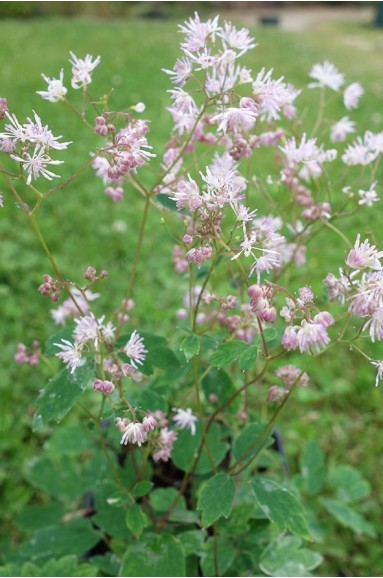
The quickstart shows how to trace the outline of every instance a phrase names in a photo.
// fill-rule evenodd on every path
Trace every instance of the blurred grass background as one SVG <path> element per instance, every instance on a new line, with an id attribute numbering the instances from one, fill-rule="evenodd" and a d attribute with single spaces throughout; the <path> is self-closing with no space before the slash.
<path id="1" fill-rule="evenodd" d="M 102 5 L 98 17 L 86 13 L 91 3 L 63 3 L 62 14 L 53 13 L 52 3 L 0 2 L 0 29 L 2 49 L 0 53 L 1 95 L 7 98 L 9 108 L 21 121 L 35 110 L 56 134 L 63 134 L 63 141 L 76 139 L 69 149 L 56 157 L 66 161 L 58 170 L 65 178 L 84 162 L 98 139 L 60 104 L 45 103 L 35 92 L 46 88 L 40 73 L 55 77 L 64 66 L 66 85 L 70 84 L 69 49 L 79 56 L 100 54 L 102 59 L 89 91 L 96 100 L 113 86 L 111 108 L 121 110 L 141 100 L 148 106 L 143 116 L 152 121 L 148 140 L 160 157 L 150 164 L 157 168 L 171 125 L 170 116 L 167 111 L 169 79 L 160 68 L 172 68 L 178 53 L 177 23 L 197 10 L 211 11 L 214 3 L 173 3 L 172 9 L 166 8 L 167 18 L 138 18 L 139 12 L 152 12 L 154 3 L 93 3 L 109 6 L 109 19 L 103 18 Z M 12 198 L 6 194 L 0 217 L 1 252 L 0 263 L 0 296 L 2 309 L 0 379 L 3 415 L 0 424 L 0 447 L 4 457 L 0 464 L 0 480 L 3 494 L 0 515 L 6 521 L 3 540 L 18 539 L 11 526 L 12 519 L 31 497 L 32 491 L 23 481 L 22 463 L 38 451 L 42 441 L 30 431 L 33 401 L 45 382 L 44 369 L 18 366 L 12 361 L 17 341 L 43 340 L 56 330 L 49 313 L 51 303 L 36 292 L 43 274 L 51 271 L 25 216 L 16 206 Z M 336 354 L 327 356 L 312 370 L 313 388 L 300 392 L 280 422 L 293 472 L 304 441 L 313 437 L 318 439 L 332 462 L 354 464 L 370 480 L 374 490 L 370 516 L 377 521 L 383 510 L 381 479 L 383 460 L 381 389 L 374 389 L 374 371 L 362 359 L 338 350 Z M 89 169 L 67 189 L 52 196 L 42 207 L 38 220 L 64 275 L 81 282 L 83 271 L 90 265 L 111 271 L 98 304 L 100 312 L 112 312 L 127 284 L 143 203 L 134 190 L 126 186 L 125 201 L 116 205 L 103 194 L 102 184 Z M 307 86 L 309 70 L 314 63 L 329 59 L 346 74 L 348 82 L 360 81 L 366 90 L 359 110 L 352 114 L 361 133 L 368 128 L 377 132 L 383 129 L 383 32 L 356 22 L 321 23 L 313 29 L 296 32 L 258 27 L 251 30 L 260 46 L 242 61 L 256 72 L 262 67 L 271 68 L 299 88 Z M 137 304 L 132 317 L 140 327 L 166 335 L 172 330 L 185 286 L 170 273 L 172 241 L 161 223 L 161 214 L 151 211 L 149 229 L 133 297 Z M 379 561 L 379 545 L 360 538 L 356 544 L 351 533 L 343 529 L 335 538 L 321 572 L 328 575 L 359 575 L 371 573 L 371 560 Z M 337 273 L 345 249 L 341 240 L 326 233 L 310 248 L 306 272 L 315 271 L 318 286 L 328 271 Z M 376 242 L 382 247 L 383 214 L 380 203 L 357 216 L 345 231 L 352 238 L 355 232 L 374 232 Z M 316 93 L 301 95 L 298 104 L 311 127 L 317 115 Z M 268 152 L 257 155 L 254 172 L 258 177 L 265 178 L 271 166 Z M 334 121 L 346 114 L 340 99 L 334 99 L 329 109 Z M 69 18 L 72 4 L 83 4 L 82 18 Z M 243 26 L 241 15 L 233 13 L 229 18 Z M 80 105 L 81 94 L 71 91 L 74 103 Z M 142 170 L 139 174 L 143 181 L 154 182 Z M 376 358 L 382 358 L 382 347 L 376 347 Z M 34 10 L 42 17 L 28 20 Z M 132 4 L 124 14 L 120 4 Z M 378 190 L 383 198 L 381 172 Z M 304 277 L 294 279 L 298 284 L 307 282 Z"/>

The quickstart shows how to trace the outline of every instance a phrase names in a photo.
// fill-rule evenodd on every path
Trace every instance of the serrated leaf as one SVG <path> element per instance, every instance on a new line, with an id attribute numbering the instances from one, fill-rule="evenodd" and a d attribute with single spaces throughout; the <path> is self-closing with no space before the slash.
<path id="1" fill-rule="evenodd" d="M 325 473 L 325 462 L 324 455 L 317 441 L 315 440 L 310 440 L 306 445 L 301 458 L 301 470 L 305 485 L 305 488 L 309 494 L 314 495 L 320 492 L 323 486 Z"/>
<path id="2" fill-rule="evenodd" d="M 239 358 L 239 366 L 242 371 L 245 371 L 251 368 L 255 363 L 257 359 L 258 355 L 258 347 L 255 345 L 251 345 L 253 346 L 248 346 L 246 350 L 245 349 Z"/>
<path id="3" fill-rule="evenodd" d="M 269 576 L 286 577 L 296 577 L 311 576 L 310 571 L 320 565 L 323 559 L 319 553 L 313 552 L 306 548 L 302 548 L 302 542 L 300 538 L 293 536 L 280 536 L 272 541 L 262 553 L 260 561 L 260 567 L 263 572 Z"/>
<path id="4" fill-rule="evenodd" d="M 181 431 L 173 447 L 172 458 L 173 463 L 180 469 L 184 471 L 191 471 L 202 439 L 202 431 L 201 426 L 198 422 L 194 436 L 191 435 L 190 431 L 186 430 Z M 220 464 L 227 452 L 228 446 L 226 442 L 222 441 L 222 432 L 219 424 L 214 423 L 208 433 L 208 442 L 211 456 L 216 466 Z M 209 455 L 205 446 L 202 451 L 201 456 L 195 469 L 195 474 L 203 474 L 211 472 L 213 468 L 210 462 Z"/>
<path id="5" fill-rule="evenodd" d="M 126 522 L 127 526 L 132 533 L 136 539 L 140 537 L 145 527 L 147 527 L 150 523 L 150 522 L 147 516 L 143 511 L 140 505 L 134 502 L 130 507 L 127 513 L 126 518 Z"/>
<path id="6" fill-rule="evenodd" d="M 344 503 L 335 499 L 326 499 L 322 498 L 320 501 L 330 514 L 334 516 L 338 522 L 344 526 L 352 529 L 357 534 L 365 534 L 372 537 L 376 537 L 376 531 L 373 525 L 365 520 L 360 514 Z"/>
<path id="7" fill-rule="evenodd" d="M 181 351 L 183 351 L 188 362 L 196 355 L 198 355 L 200 348 L 200 343 L 198 335 L 192 334 L 185 337 L 182 342 L 180 346 Z"/>
<path id="8" fill-rule="evenodd" d="M 136 543 L 129 545 L 124 555 L 119 574 L 119 576 L 128 576 L 145 577 L 149 576 L 164 577 L 181 577 L 185 576 L 185 555 L 180 541 L 175 537 L 168 534 L 155 535 L 153 534 L 146 534 Z"/>
<path id="9" fill-rule="evenodd" d="M 205 528 L 211 526 L 216 520 L 222 516 L 227 518 L 231 511 L 232 505 L 235 495 L 235 483 L 233 479 L 225 473 L 221 472 L 209 479 L 202 489 L 198 498 L 197 509 L 202 510 L 202 524 Z"/>
<path id="10" fill-rule="evenodd" d="M 59 423 L 68 412 L 70 411 L 77 400 L 87 388 L 94 374 L 94 365 L 93 360 L 88 359 L 83 366 L 77 368 L 73 375 L 66 367 L 62 370 L 50 381 L 36 400 L 36 412 L 33 419 L 33 426 L 35 430 L 47 424 L 49 420 L 54 419 Z"/>
<path id="11" fill-rule="evenodd" d="M 329 484 L 335 489 L 338 498 L 346 502 L 356 502 L 368 496 L 371 491 L 371 487 L 368 481 L 364 479 L 357 469 L 351 466 L 345 465 L 341 465 L 331 469 L 329 476 Z"/>
<path id="12" fill-rule="evenodd" d="M 148 480 L 144 480 L 139 482 L 133 487 L 132 491 L 132 495 L 136 497 L 141 497 L 147 495 L 151 490 L 153 486 L 152 482 Z"/>
<path id="13" fill-rule="evenodd" d="M 270 435 L 266 436 L 266 424 L 252 423 L 245 428 L 234 441 L 233 452 L 234 458 L 238 461 L 240 460 L 245 462 L 257 453 L 261 447 L 265 448 L 271 445 L 274 440 Z"/>
<path id="14" fill-rule="evenodd" d="M 277 527 L 280 532 L 287 530 L 305 539 L 310 539 L 310 536 L 303 507 L 294 495 L 290 491 L 283 487 L 273 480 L 265 477 L 257 477 L 252 483 L 255 498 L 264 513 Z"/>
<path id="15" fill-rule="evenodd" d="M 238 360 L 241 355 L 249 346 L 245 342 L 238 340 L 233 340 L 219 345 L 215 351 L 212 355 L 209 362 L 212 365 L 219 368 L 224 367 Z"/>

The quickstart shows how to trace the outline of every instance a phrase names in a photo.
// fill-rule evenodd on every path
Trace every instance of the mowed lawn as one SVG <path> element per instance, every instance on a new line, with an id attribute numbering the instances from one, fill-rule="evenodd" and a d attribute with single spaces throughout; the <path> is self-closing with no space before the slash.
<path id="1" fill-rule="evenodd" d="M 56 155 L 66 163 L 57 169 L 66 178 L 85 162 L 98 139 L 60 104 L 44 102 L 35 92 L 46 87 L 40 75 L 57 76 L 63 66 L 67 87 L 70 79 L 69 50 L 81 57 L 88 53 L 101 56 L 101 65 L 95 72 L 90 91 L 96 101 L 113 88 L 110 104 L 111 110 L 123 110 L 142 100 L 147 108 L 143 116 L 151 120 L 149 139 L 159 157 L 150 164 L 157 169 L 172 125 L 168 111 L 170 81 L 160 68 L 172 68 L 178 53 L 177 21 L 40 19 L 28 21 L 0 21 L 1 47 L 0 54 L 1 94 L 20 121 L 35 110 L 56 134 L 62 134 L 65 141 L 74 141 L 67 151 Z M 5 488 L 0 514 L 10 524 L 13 517 L 31 497 L 32 491 L 23 483 L 22 463 L 37 452 L 42 440 L 30 431 L 34 399 L 45 382 L 44 370 L 18 366 L 12 360 L 18 341 L 43 340 L 56 330 L 49 313 L 52 304 L 36 292 L 43 274 L 51 271 L 26 217 L 6 193 L 5 206 L 0 215 L 1 254 L 0 260 L 1 334 L 2 341 L 0 371 L 4 418 L 0 422 L 0 449 L 6 453 L 0 467 L 0 480 Z M 378 520 L 382 510 L 381 475 L 383 463 L 382 421 L 382 387 L 376 390 L 374 373 L 367 363 L 339 352 L 321 359 L 321 364 L 312 374 L 313 386 L 294 399 L 280 424 L 293 473 L 306 438 L 317 438 L 331 463 L 349 463 L 359 468 L 373 486 L 373 500 L 365 511 Z M 143 205 L 142 198 L 127 185 L 124 202 L 116 204 L 103 194 L 103 185 L 90 168 L 69 187 L 51 197 L 43 204 L 39 218 L 42 230 L 65 276 L 80 282 L 87 265 L 111 272 L 99 301 L 100 314 L 113 311 L 127 286 Z M 346 76 L 348 82 L 360 81 L 366 90 L 359 109 L 351 115 L 358 125 L 358 132 L 383 130 L 383 33 L 354 24 L 328 24 L 313 30 L 293 33 L 275 29 L 257 28 L 253 31 L 259 46 L 243 60 L 255 73 L 263 67 L 274 68 L 275 76 L 283 75 L 299 89 L 308 84 L 308 73 L 313 63 L 331 60 Z M 173 242 L 162 221 L 163 214 L 152 210 L 133 297 L 137 304 L 133 319 L 143 328 L 170 336 L 176 323 L 174 312 L 180 305 L 186 283 L 171 274 L 171 251 Z M 377 555 L 376 546 L 361 539 L 356 546 L 352 544 L 353 536 L 346 530 L 340 530 L 332 557 L 321 568 L 321 572 L 368 572 L 368 557 Z M 341 240 L 326 233 L 313 251 L 308 253 L 308 271 L 315 271 L 316 289 L 328 271 L 335 273 L 342 264 L 345 248 Z M 376 243 L 383 248 L 383 205 L 377 204 L 343 225 L 351 239 L 357 231 L 374 234 Z M 309 126 L 313 126 L 317 114 L 318 92 L 306 91 L 296 102 Z M 265 179 L 272 167 L 270 157 L 260 154 L 254 162 L 254 175 Z M 331 97 L 330 114 L 334 121 L 347 114 L 339 98 Z M 154 171 L 143 169 L 138 176 L 148 186 L 155 181 Z M 81 93 L 71 90 L 68 95 L 76 106 L 81 106 Z M 383 179 L 380 171 L 378 192 L 383 199 Z M 357 554 L 350 563 L 349 548 L 355 548 Z M 375 347 L 376 357 L 383 358 L 382 347 Z M 296 277 L 295 286 L 308 282 Z M 7 192 L 2 180 L 0 190 Z M 332 191 L 336 198 L 342 191 Z"/>

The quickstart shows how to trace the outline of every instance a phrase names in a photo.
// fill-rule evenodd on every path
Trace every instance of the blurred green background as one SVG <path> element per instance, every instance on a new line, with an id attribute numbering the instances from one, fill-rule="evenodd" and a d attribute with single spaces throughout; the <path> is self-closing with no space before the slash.
<path id="1" fill-rule="evenodd" d="M 372 27 L 363 7 L 360 18 L 323 19 L 314 26 L 295 30 L 257 25 L 257 15 L 233 10 L 223 2 L 148 3 L 144 2 L 60 2 L 56 3 L 0 2 L 1 69 L 1 96 L 7 97 L 9 109 L 22 121 L 34 109 L 54 132 L 75 143 L 56 157 L 66 161 L 59 170 L 65 179 L 86 160 L 98 141 L 78 119 L 67 114 L 62 105 L 42 101 L 35 91 L 46 88 L 40 74 L 57 77 L 63 66 L 67 87 L 70 83 L 69 49 L 81 57 L 88 53 L 101 56 L 101 66 L 95 71 L 90 93 L 97 100 L 112 87 L 111 109 L 119 110 L 143 100 L 147 107 L 143 116 L 151 120 L 149 141 L 159 156 L 150 165 L 157 168 L 171 127 L 168 93 L 170 81 L 160 68 L 172 68 L 178 53 L 177 24 L 197 10 L 205 14 L 220 12 L 240 25 L 256 24 L 251 30 L 259 45 L 242 61 L 256 72 L 265 65 L 299 88 L 305 88 L 312 64 L 329 59 L 346 74 L 348 82 L 360 81 L 366 90 L 359 110 L 352 114 L 361 134 L 368 128 L 376 132 L 383 130 L 383 32 Z M 0 215 L 1 254 L 0 261 L 0 294 L 2 311 L 0 377 L 2 416 L 0 423 L 0 446 L 3 456 L 0 466 L 2 497 L 0 514 L 4 521 L 3 544 L 17 543 L 21 533 L 11 524 L 14 517 L 33 496 L 33 491 L 23 479 L 23 464 L 41 450 L 44 439 L 30 431 L 34 400 L 47 378 L 43 368 L 24 367 L 13 362 L 17 341 L 43 340 L 56 330 L 49 313 L 52 304 L 36 292 L 44 273 L 52 273 L 24 214 L 7 194 L 4 181 L 0 183 L 6 201 Z M 340 351 L 320 359 L 322 363 L 312 372 L 313 387 L 295 398 L 280 423 L 292 472 L 306 438 L 317 438 L 331 463 L 348 463 L 358 467 L 373 485 L 373 499 L 366 504 L 364 513 L 376 521 L 382 519 L 383 501 L 381 479 L 383 460 L 381 388 L 376 390 L 374 372 L 367 362 Z M 112 312 L 127 284 L 143 202 L 133 189 L 126 186 L 125 200 L 117 205 L 104 195 L 102 184 L 89 168 L 72 186 L 53 196 L 42 206 L 39 222 L 64 275 L 81 282 L 83 271 L 90 265 L 111 271 L 98 304 L 100 313 Z M 170 274 L 172 240 L 161 222 L 161 214 L 151 211 L 147 238 L 133 296 L 137 305 L 132 318 L 142 328 L 169 335 L 176 322 L 174 312 L 179 307 L 187 283 Z M 341 528 L 326 550 L 326 562 L 318 571 L 324 575 L 376 575 L 382 568 L 380 543 L 364 538 L 355 539 L 349 531 Z M 306 273 L 315 272 L 317 291 L 326 272 L 338 272 L 345 248 L 339 238 L 321 234 L 309 251 Z M 376 242 L 382 247 L 383 216 L 380 203 L 345 225 L 347 234 L 374 232 Z M 303 94 L 297 103 L 310 127 L 317 114 L 316 93 Z M 265 153 L 259 153 L 253 171 L 261 179 L 269 174 L 272 159 Z M 330 117 L 337 121 L 345 112 L 340 99 L 333 99 L 329 108 Z M 153 175 L 143 169 L 138 176 L 149 185 L 153 180 Z M 71 90 L 74 104 L 81 105 L 81 95 Z M 375 348 L 375 358 L 383 358 L 381 345 Z M 383 198 L 380 172 L 378 191 Z M 362 3 L 350 3 L 355 10 Z"/>

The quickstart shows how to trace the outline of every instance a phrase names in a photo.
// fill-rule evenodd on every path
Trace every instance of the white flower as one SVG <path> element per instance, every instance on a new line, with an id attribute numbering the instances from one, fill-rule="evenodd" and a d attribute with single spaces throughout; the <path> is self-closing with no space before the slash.
<path id="1" fill-rule="evenodd" d="M 186 428 L 191 430 L 191 434 L 194 436 L 196 432 L 196 428 L 195 424 L 198 420 L 197 416 L 193 415 L 192 411 L 189 407 L 186 410 L 174 408 L 173 409 L 176 413 L 173 420 L 180 429 L 186 429 Z"/>
<path id="2" fill-rule="evenodd" d="M 217 33 L 218 36 L 222 38 L 223 44 L 225 49 L 229 48 L 240 52 L 236 55 L 237 59 L 248 51 L 256 46 L 253 38 L 249 36 L 249 30 L 245 28 L 238 30 L 236 28 L 231 22 L 225 21 L 223 29 L 220 29 Z"/>
<path id="3" fill-rule="evenodd" d="M 377 367 L 377 372 L 375 386 L 377 387 L 379 384 L 379 380 L 380 382 L 383 378 L 383 360 L 378 360 L 374 361 L 375 360 L 371 361 L 371 364 Z"/>
<path id="4" fill-rule="evenodd" d="M 82 344 L 88 341 L 93 341 L 96 348 L 99 342 L 100 334 L 100 328 L 99 323 L 102 323 L 104 318 L 101 318 L 98 322 L 94 315 L 90 314 L 79 318 L 80 319 L 75 319 L 76 327 L 73 333 L 74 338 L 77 343 Z"/>
<path id="5" fill-rule="evenodd" d="M 347 110 L 350 110 L 358 107 L 359 99 L 364 93 L 362 86 L 358 82 L 354 82 L 345 89 L 343 96 L 345 106 Z"/>
<path id="6" fill-rule="evenodd" d="M 43 74 L 41 75 L 46 82 L 47 82 L 48 86 L 46 91 L 37 91 L 37 94 L 41 95 L 43 99 L 45 99 L 53 103 L 57 102 L 63 99 L 67 91 L 63 84 L 63 80 L 64 72 L 61 68 L 59 79 L 54 78 L 50 78 Z"/>
<path id="7" fill-rule="evenodd" d="M 144 341 L 142 337 L 134 330 L 128 342 L 123 349 L 123 350 L 130 359 L 132 366 L 136 369 L 138 369 L 136 364 L 142 365 L 146 357 L 147 351 L 144 346 Z"/>
<path id="8" fill-rule="evenodd" d="M 101 60 L 101 56 L 97 56 L 93 61 L 93 56 L 88 54 L 85 57 L 85 59 L 81 59 L 77 57 L 71 50 L 70 52 L 71 58 L 73 58 L 68 61 L 72 64 L 72 79 L 71 84 L 74 89 L 78 89 L 86 86 L 91 83 L 92 79 L 90 73 L 97 67 Z"/>
<path id="9" fill-rule="evenodd" d="M 138 103 L 132 107 L 135 112 L 140 113 L 144 112 L 146 108 L 145 104 L 142 102 L 140 102 Z"/>
<path id="10" fill-rule="evenodd" d="M 344 82 L 344 76 L 333 64 L 326 60 L 323 64 L 316 64 L 312 67 L 309 76 L 318 82 L 308 84 L 309 88 L 321 87 L 322 88 L 327 87 L 335 91 L 338 91 Z"/>
<path id="11" fill-rule="evenodd" d="M 61 352 L 54 354 L 58 357 L 71 369 L 71 373 L 73 374 L 77 367 L 82 366 L 85 362 L 85 360 L 81 358 L 81 352 L 78 344 L 73 344 L 67 340 L 61 338 L 61 343 L 54 343 L 54 345 L 62 350 Z"/>
<path id="12" fill-rule="evenodd" d="M 219 122 L 219 125 L 217 129 L 218 132 L 223 131 L 225 134 L 229 128 L 229 130 L 237 131 L 243 129 L 247 130 L 253 127 L 257 117 L 256 113 L 251 110 L 244 108 L 238 108 L 230 107 L 215 116 L 211 119 L 211 122 Z"/>
<path id="13" fill-rule="evenodd" d="M 347 115 L 331 127 L 330 140 L 334 142 L 344 141 L 348 134 L 355 132 L 355 122 L 351 120 Z"/>
<path id="14" fill-rule="evenodd" d="M 130 422 L 126 427 L 120 442 L 121 444 L 125 445 L 129 442 L 136 444 L 140 447 L 146 440 L 146 432 L 144 427 L 141 423 L 137 422 Z"/>
<path id="15" fill-rule="evenodd" d="M 360 245 L 360 234 L 358 234 L 354 246 L 350 251 L 346 259 L 346 264 L 353 269 L 363 269 L 368 267 L 374 269 L 379 270 L 382 268 L 379 260 L 383 255 L 383 251 L 378 252 L 375 245 L 371 245 L 367 239 Z"/>
<path id="16" fill-rule="evenodd" d="M 33 179 L 37 179 L 40 175 L 44 177 L 48 180 L 52 180 L 53 177 L 59 178 L 59 175 L 57 175 L 46 168 L 47 165 L 55 165 L 62 164 L 64 161 L 52 160 L 46 152 L 44 147 L 38 144 L 33 151 L 32 155 L 27 152 L 22 152 L 23 156 L 21 157 L 14 155 L 10 155 L 12 159 L 16 160 L 22 164 L 23 168 L 28 174 L 26 183 L 29 185 Z"/>
<path id="17" fill-rule="evenodd" d="M 358 202 L 359 205 L 366 205 L 367 207 L 371 207 L 374 202 L 376 202 L 380 201 L 380 199 L 377 195 L 375 188 L 378 181 L 374 181 L 371 185 L 369 189 L 367 191 L 360 189 L 358 192 L 360 199 Z"/>

